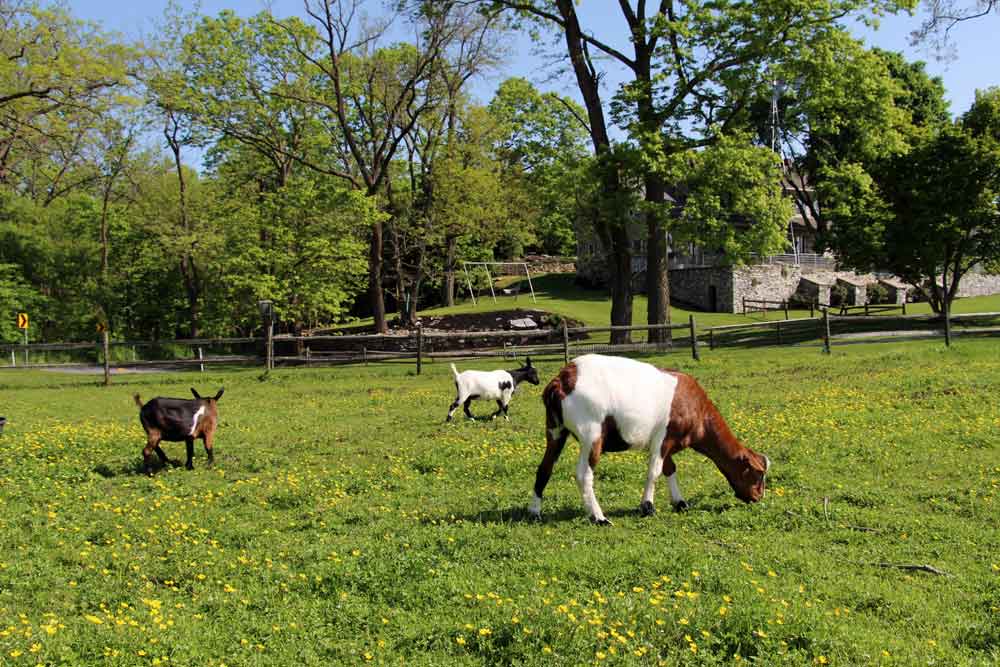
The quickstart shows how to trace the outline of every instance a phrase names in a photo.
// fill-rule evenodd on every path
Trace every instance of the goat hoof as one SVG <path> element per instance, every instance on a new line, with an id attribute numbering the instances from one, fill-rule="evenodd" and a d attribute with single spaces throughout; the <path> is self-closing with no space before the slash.
<path id="1" fill-rule="evenodd" d="M 530 510 L 528 512 L 528 517 L 529 521 L 536 522 L 541 522 L 541 516 L 540 512 L 534 512 Z"/>
<path id="2" fill-rule="evenodd" d="M 677 512 L 683 512 L 689 510 L 691 506 L 684 500 L 682 500 L 675 504 L 674 505 L 674 510 Z"/>
<path id="3" fill-rule="evenodd" d="M 591 516 L 591 522 L 598 526 L 613 526 L 612 522 L 606 518 L 597 519 Z"/>
<path id="4" fill-rule="evenodd" d="M 194 469 L 194 468 L 193 464 L 189 462 L 185 466 L 186 469 L 189 470 L 189 471 Z"/>
<path id="5" fill-rule="evenodd" d="M 655 508 L 652 502 L 648 501 L 643 501 L 640 506 L 640 512 L 641 516 L 646 517 L 655 515 Z"/>

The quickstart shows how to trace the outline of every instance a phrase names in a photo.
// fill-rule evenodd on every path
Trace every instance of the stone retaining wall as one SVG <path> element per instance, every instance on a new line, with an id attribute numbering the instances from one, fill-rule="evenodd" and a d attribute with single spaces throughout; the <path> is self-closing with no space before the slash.
<path id="1" fill-rule="evenodd" d="M 1000 293 L 1000 275 L 980 273 L 969 273 L 962 277 L 957 294 L 958 297 L 984 296 Z"/>

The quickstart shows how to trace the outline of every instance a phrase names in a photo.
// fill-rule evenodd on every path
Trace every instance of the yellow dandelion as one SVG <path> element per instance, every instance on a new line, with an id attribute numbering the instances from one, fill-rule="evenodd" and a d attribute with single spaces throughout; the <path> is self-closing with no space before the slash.
<path id="1" fill-rule="evenodd" d="M 456 638 L 456 643 L 461 646 L 463 646 L 466 644 L 466 640 L 461 636 L 460 636 Z"/>
<path id="2" fill-rule="evenodd" d="M 87 614 L 84 618 L 90 622 L 98 625 L 103 624 L 103 620 L 96 616 Z"/>

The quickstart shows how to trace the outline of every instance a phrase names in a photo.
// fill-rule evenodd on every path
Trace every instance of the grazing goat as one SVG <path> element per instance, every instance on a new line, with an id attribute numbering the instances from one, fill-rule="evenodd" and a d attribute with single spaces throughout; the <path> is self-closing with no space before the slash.
<path id="1" fill-rule="evenodd" d="M 213 440 L 218 420 L 217 403 L 224 393 L 224 389 L 220 389 L 214 397 L 202 398 L 194 388 L 191 388 L 195 400 L 157 397 L 151 400 L 144 405 L 138 393 L 134 395 L 134 400 L 140 409 L 139 417 L 147 436 L 147 443 L 143 451 L 144 473 L 152 474 L 152 454 L 154 450 L 163 466 L 170 462 L 159 443 L 163 441 L 178 442 L 183 440 L 186 444 L 186 469 L 193 470 L 193 443 L 196 438 L 202 438 L 209 465 L 213 463 Z"/>
<path id="2" fill-rule="evenodd" d="M 677 510 L 688 509 L 676 481 L 676 468 L 671 456 L 689 446 L 711 459 L 727 479 L 738 497 L 745 502 L 756 502 L 764 496 L 765 475 L 771 465 L 768 458 L 743 446 L 731 432 L 720 413 L 695 380 L 684 373 L 660 370 L 651 365 L 630 359 L 590 354 L 578 357 L 565 366 L 542 392 L 546 413 L 546 451 L 537 471 L 530 514 L 539 519 L 543 492 L 569 435 L 573 434 L 580 444 L 580 454 L 576 469 L 576 477 L 585 509 L 594 523 L 605 525 L 610 524 L 598 503 L 593 488 L 594 471 L 602 453 L 649 448 L 649 463 L 646 484 L 640 507 L 642 516 L 653 515 L 655 483 L 661 472 L 667 476 L 673 504 Z"/>
<path id="3" fill-rule="evenodd" d="M 491 415 L 491 419 L 502 413 L 509 422 L 508 407 L 513 393 L 520 382 L 527 381 L 536 385 L 540 383 L 536 368 L 532 366 L 529 356 L 525 364 L 517 369 L 507 371 L 503 370 L 485 371 L 467 370 L 459 373 L 455 365 L 451 364 L 457 394 L 455 400 L 449 409 L 446 422 L 451 421 L 453 414 L 460 404 L 463 405 L 465 415 L 471 419 L 475 419 L 469 408 L 472 399 L 496 400 L 498 407 L 497 411 Z"/>

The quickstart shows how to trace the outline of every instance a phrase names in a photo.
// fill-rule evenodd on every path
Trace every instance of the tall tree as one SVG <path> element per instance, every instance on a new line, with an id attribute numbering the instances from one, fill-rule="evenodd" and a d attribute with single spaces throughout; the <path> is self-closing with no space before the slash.
<path id="1" fill-rule="evenodd" d="M 11 184 L 21 160 L 33 154 L 51 154 L 61 150 L 72 152 L 75 143 L 81 136 L 79 124 L 85 120 L 93 125 L 116 101 L 109 93 L 128 84 L 130 71 L 135 65 L 137 52 L 128 45 L 110 38 L 92 24 L 75 19 L 59 6 L 44 6 L 32 0 L 0 3 L 0 184 Z"/>
<path id="2" fill-rule="evenodd" d="M 848 13 L 866 10 L 889 11 L 913 4 L 910 0 L 828 0 L 821 2 L 786 0 L 776 3 L 725 2 L 708 5 L 662 0 L 651 8 L 645 0 L 619 0 L 618 6 L 630 33 L 631 54 L 615 47 L 612 32 L 604 25 L 604 36 L 581 29 L 574 5 L 568 1 L 556 1 L 557 14 L 542 0 L 495 0 L 500 4 L 547 22 L 583 45 L 568 52 L 577 71 L 576 58 L 584 62 L 592 48 L 629 73 L 630 78 L 622 87 L 616 99 L 616 120 L 626 129 L 639 152 L 647 236 L 647 285 L 650 325 L 669 322 L 669 282 L 667 278 L 667 233 L 669 207 L 663 204 L 671 184 L 664 180 L 663 165 L 670 163 L 670 156 L 713 143 L 730 129 L 756 95 L 757 86 L 766 78 L 768 65 L 794 56 L 800 48 L 825 37 Z M 598 72 L 591 66 L 591 72 L 576 72 L 587 107 L 599 102 L 595 95 Z M 617 279 L 628 280 L 628 273 Z"/>
<path id="3" fill-rule="evenodd" d="M 171 155 L 177 180 L 178 216 L 180 236 L 186 241 L 177 259 L 186 294 L 189 323 L 189 335 L 193 338 L 200 336 L 202 303 L 205 279 L 197 258 L 196 245 L 198 241 L 189 207 L 188 174 L 184 164 L 183 153 L 186 148 L 196 145 L 201 141 L 195 119 L 187 112 L 186 87 L 181 54 L 183 41 L 192 31 L 195 18 L 172 3 L 167 8 L 157 41 L 147 67 L 146 80 L 149 102 L 161 124 L 163 137 Z"/>
<path id="4" fill-rule="evenodd" d="M 320 47 L 315 51 L 291 30 L 286 21 L 276 21 L 291 37 L 298 53 L 312 64 L 321 91 L 294 99 L 311 105 L 327 126 L 338 160 L 330 165 L 309 164 L 323 172 L 343 179 L 369 197 L 378 197 L 384 187 L 392 161 L 420 118 L 439 103 L 440 90 L 434 83 L 437 73 L 443 66 L 449 48 L 459 40 L 467 13 L 458 1 L 420 3 L 415 11 L 404 14 L 416 31 L 414 43 L 380 47 L 379 43 L 388 35 L 389 21 L 371 22 L 359 27 L 361 0 L 305 0 L 305 11 L 319 34 Z M 387 332 L 383 286 L 384 264 L 384 222 L 377 217 L 371 226 L 369 249 L 369 299 L 376 331 Z"/>
<path id="5" fill-rule="evenodd" d="M 1000 253 L 1000 142 L 997 137 L 1000 126 L 1000 89 L 978 92 L 973 106 L 959 121 L 919 136 L 910 152 L 891 156 L 865 168 L 857 163 L 844 167 L 825 183 L 821 192 L 833 222 L 828 239 L 843 263 L 862 270 L 887 269 L 925 293 L 935 313 L 950 307 L 962 279 L 976 264 L 995 263 Z"/>
<path id="6" fill-rule="evenodd" d="M 575 252 L 575 222 L 581 212 L 578 204 L 581 188 L 585 187 L 582 170 L 588 162 L 586 112 L 573 101 L 551 93 L 542 94 L 524 78 L 511 78 L 501 83 L 487 109 L 498 125 L 495 152 L 503 167 L 505 187 L 513 192 L 523 190 L 523 199 L 532 205 L 526 209 L 522 203 L 516 210 L 526 213 L 522 217 L 524 225 L 531 228 L 537 239 L 538 249 L 548 254 L 571 254 Z"/>

